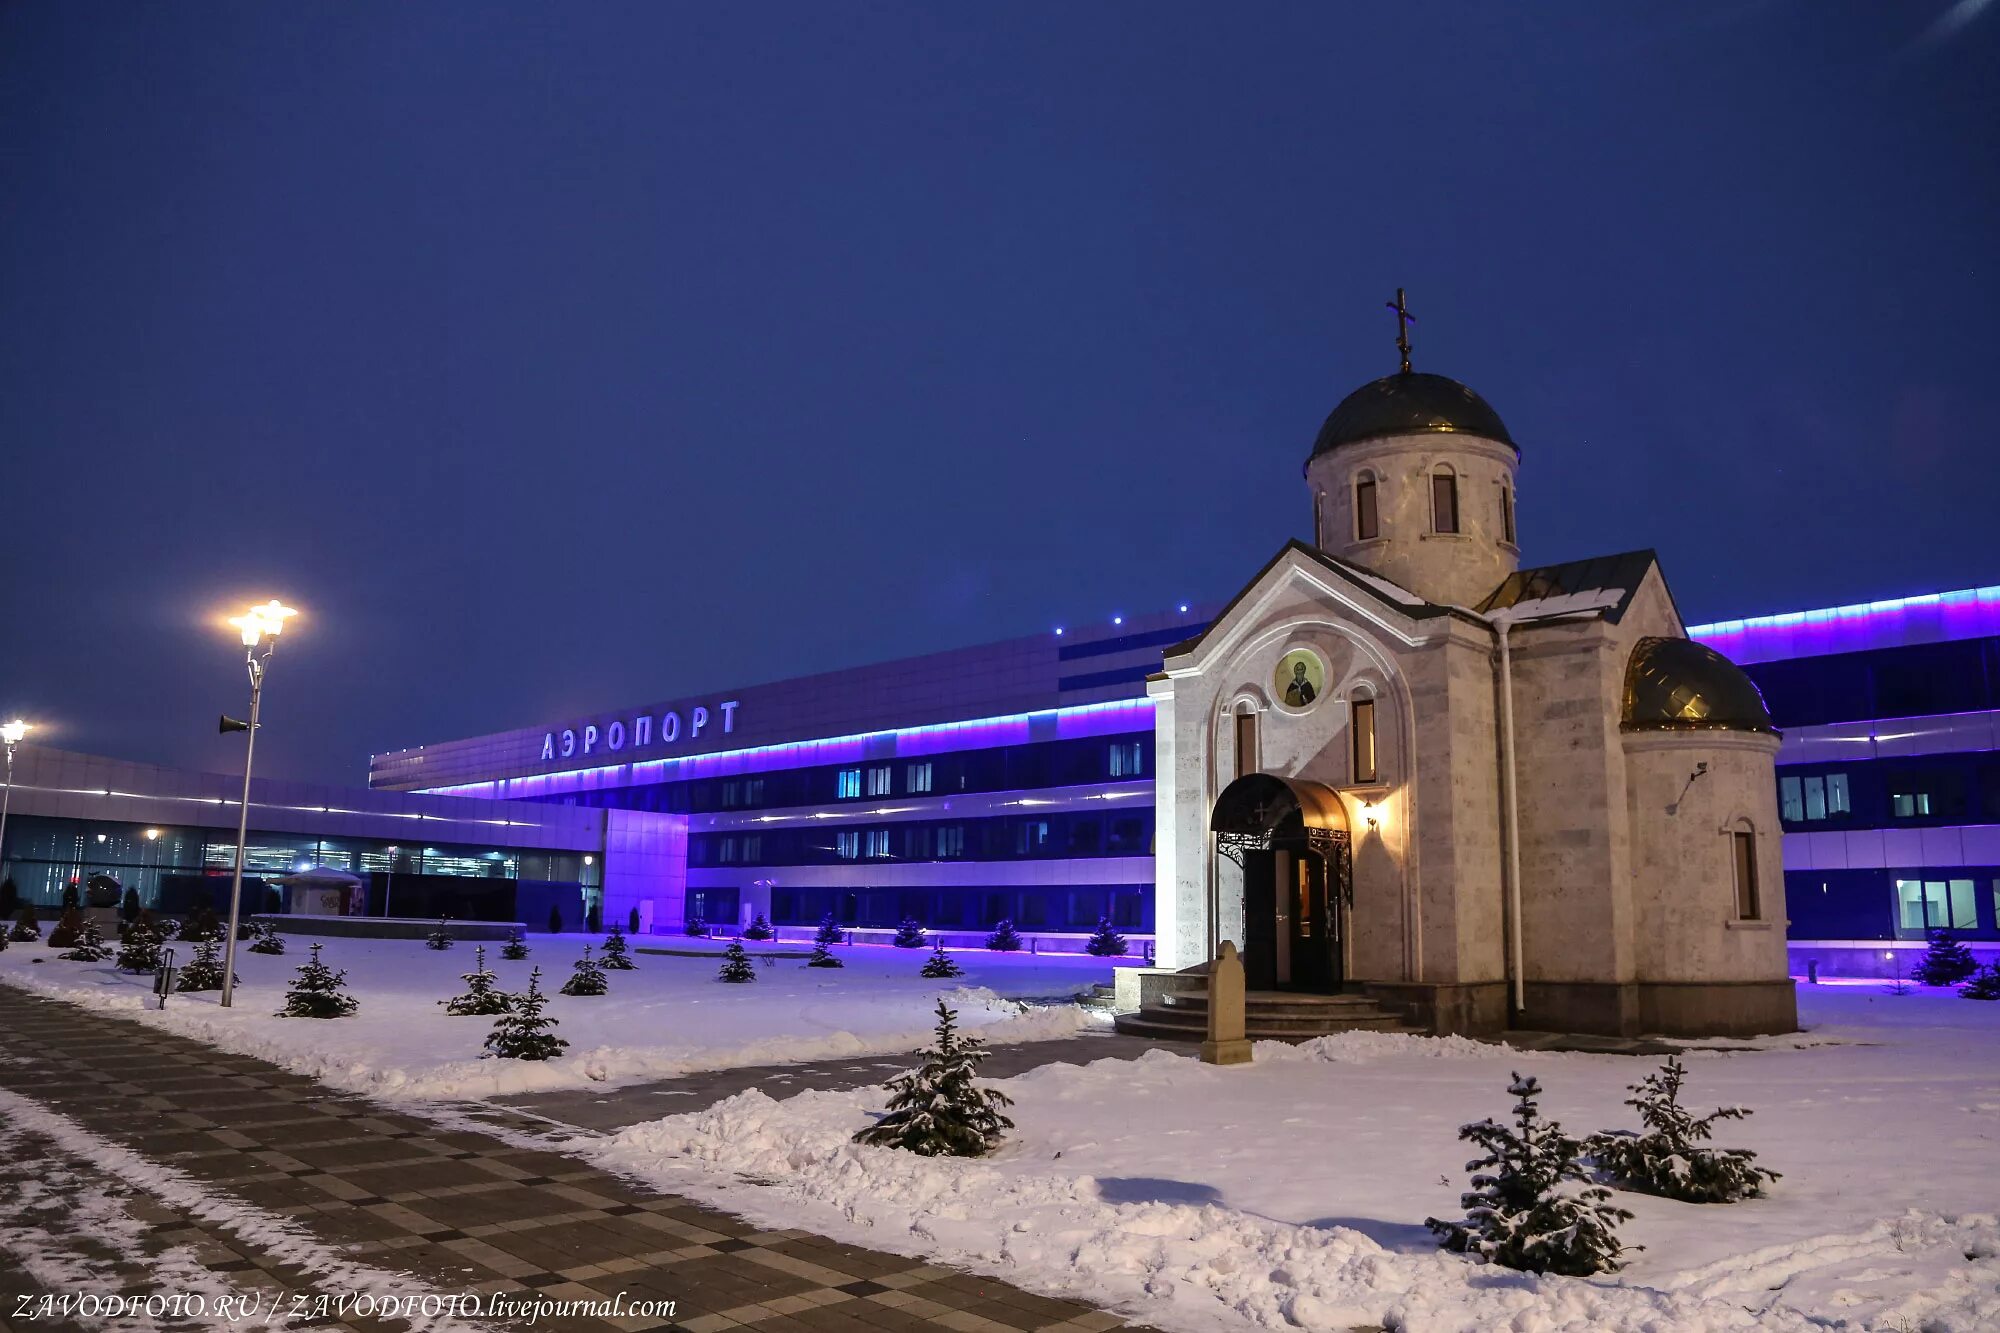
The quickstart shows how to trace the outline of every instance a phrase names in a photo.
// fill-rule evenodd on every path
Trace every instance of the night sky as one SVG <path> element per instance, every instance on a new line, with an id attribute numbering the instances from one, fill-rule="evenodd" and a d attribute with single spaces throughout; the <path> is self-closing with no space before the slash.
<path id="1" fill-rule="evenodd" d="M 372 751 L 1229 596 L 1287 539 L 1311 532 L 1301 467 L 1322 418 L 1351 387 L 1395 369 L 1393 289 L 1409 288 L 1418 368 L 1462 378 L 1494 403 L 1524 451 L 1519 510 L 1526 559 L 1540 563 L 1653 545 L 1690 622 L 2000 582 L 1994 519 L 2000 492 L 2000 13 L 1968 3 L 1168 4 L 254 3 L 0 4 L 0 502 L 5 504 L 0 701 L 63 747 L 233 772 L 242 740 L 214 736 L 214 714 L 247 707 L 239 649 L 213 618 L 274 594 L 303 609 L 272 670 L 258 771 L 359 783 Z"/>

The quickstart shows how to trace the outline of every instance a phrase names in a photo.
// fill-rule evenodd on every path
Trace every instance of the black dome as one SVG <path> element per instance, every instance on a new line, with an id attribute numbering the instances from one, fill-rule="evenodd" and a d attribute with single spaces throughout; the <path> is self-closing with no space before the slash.
<path id="1" fill-rule="evenodd" d="M 1383 377 L 1350 393 L 1327 418 L 1314 445 L 1314 457 L 1346 444 L 1393 435 L 1431 433 L 1460 433 L 1493 440 L 1517 449 L 1496 411 L 1470 388 L 1445 376 L 1415 372 L 1403 372 Z"/>
<path id="2" fill-rule="evenodd" d="M 1686 639 L 1646 636 L 1636 644 L 1626 671 L 1622 723 L 1625 730 L 1733 730 L 1774 733 L 1773 720 L 1757 687 L 1747 674 L 1724 656 L 1702 644 Z"/>

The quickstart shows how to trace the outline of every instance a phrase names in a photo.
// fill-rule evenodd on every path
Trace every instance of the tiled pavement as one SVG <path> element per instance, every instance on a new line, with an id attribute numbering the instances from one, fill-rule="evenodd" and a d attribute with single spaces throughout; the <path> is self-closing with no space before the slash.
<path id="1" fill-rule="evenodd" d="M 411 1275 L 424 1290 L 446 1294 L 473 1290 L 561 1300 L 627 1298 L 676 1302 L 673 1319 L 542 1318 L 535 1328 L 851 1333 L 948 1329 L 968 1333 L 1044 1330 L 1085 1333 L 1126 1326 L 1122 1319 L 1079 1304 L 1023 1293 L 1002 1283 L 789 1230 L 770 1232 L 684 1199 L 652 1192 L 560 1154 L 470 1130 L 453 1129 L 325 1087 L 252 1058 L 229 1055 L 163 1031 L 0 987 L 0 1086 L 34 1100 L 118 1144 L 186 1173 L 210 1189 L 291 1219 L 353 1260 Z M 253 1246 L 167 1210 L 153 1217 L 151 1243 L 189 1242 L 211 1271 L 310 1292 L 314 1282 Z"/>
<path id="2" fill-rule="evenodd" d="M 911 1056 L 874 1056 L 697 1072 L 669 1080 L 608 1090 L 568 1090 L 510 1096 L 498 1101 L 580 1128 L 608 1132 L 653 1119 L 701 1110 L 747 1089 L 756 1088 L 778 1101 L 808 1090 L 844 1090 L 883 1083 L 917 1063 Z M 1135 1059 L 1156 1047 L 1179 1055 L 1194 1055 L 1196 1047 L 1189 1043 L 1159 1041 L 1107 1032 L 1064 1039 L 994 1045 L 980 1071 L 985 1078 L 1006 1079 L 1052 1063 L 1086 1063 L 1103 1059 Z"/>

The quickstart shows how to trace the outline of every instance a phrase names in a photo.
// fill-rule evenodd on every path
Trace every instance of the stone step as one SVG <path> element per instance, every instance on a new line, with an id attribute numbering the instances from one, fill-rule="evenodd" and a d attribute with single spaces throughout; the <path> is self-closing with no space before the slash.
<path id="1" fill-rule="evenodd" d="M 1394 1012 L 1370 1002 L 1367 1007 L 1343 1007 L 1337 1011 L 1326 1009 L 1316 1013 L 1246 1011 L 1245 1036 L 1253 1040 L 1266 1039 L 1300 1041 L 1344 1031 L 1397 1031 L 1416 1034 L 1421 1032 Z M 1119 1014 L 1113 1019 L 1117 1031 L 1126 1034 L 1178 1040 L 1199 1041 L 1206 1037 L 1206 1012 L 1186 1006 L 1149 1005 L 1136 1013 Z"/>
<path id="2" fill-rule="evenodd" d="M 1378 1000 L 1359 994 L 1322 995 L 1305 993 L 1252 992 L 1245 995 L 1246 1012 L 1278 1012 L 1324 1014 L 1332 1016 L 1360 1012 L 1388 1012 Z M 1205 1013 L 1209 1004 L 1206 991 L 1171 992 L 1161 997 L 1162 1006 Z"/>

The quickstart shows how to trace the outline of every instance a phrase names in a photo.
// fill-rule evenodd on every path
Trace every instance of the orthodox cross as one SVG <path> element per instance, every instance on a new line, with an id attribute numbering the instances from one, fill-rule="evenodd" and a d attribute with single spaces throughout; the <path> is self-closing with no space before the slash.
<path id="1" fill-rule="evenodd" d="M 1415 317 L 1407 311 L 1404 289 L 1398 287 L 1395 300 L 1385 304 L 1397 314 L 1399 332 L 1397 344 L 1401 357 L 1401 373 L 1407 374 L 1411 372 L 1410 350 L 1411 346 L 1408 336 L 1408 325 L 1415 322 Z"/>

